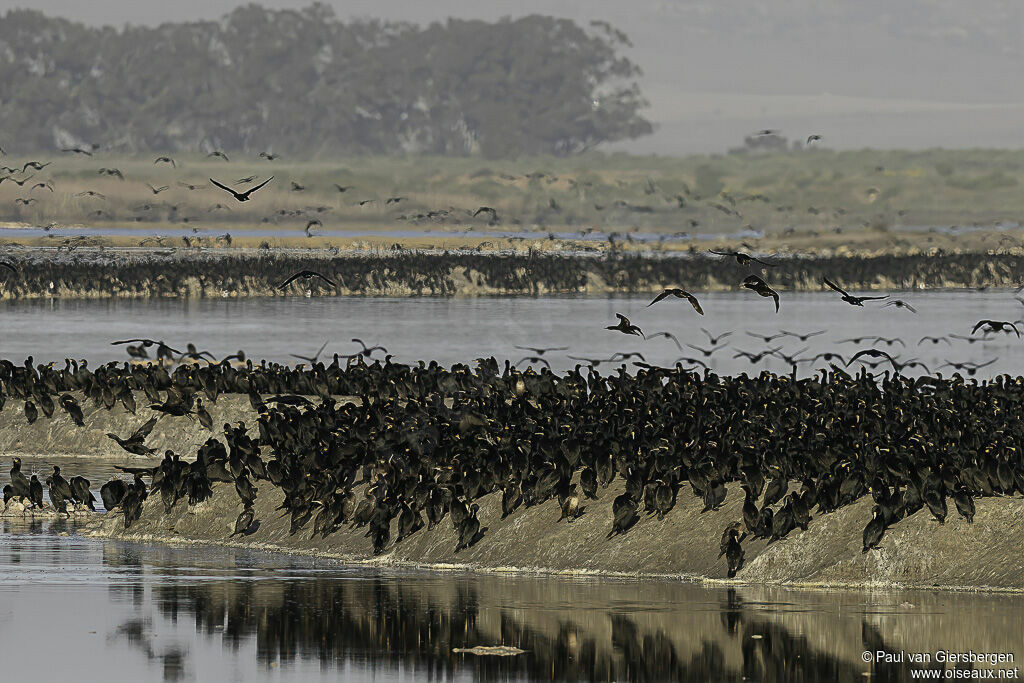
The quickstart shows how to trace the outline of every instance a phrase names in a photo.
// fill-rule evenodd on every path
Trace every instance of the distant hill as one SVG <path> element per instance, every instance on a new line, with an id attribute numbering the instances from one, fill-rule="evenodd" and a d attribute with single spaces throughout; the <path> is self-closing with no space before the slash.
<path id="1" fill-rule="evenodd" d="M 653 126 L 640 113 L 646 104 L 636 83 L 640 69 L 620 53 L 629 46 L 627 37 L 606 23 L 595 23 L 585 28 L 569 20 L 536 15 L 493 22 L 451 20 L 426 26 L 368 20 L 342 23 L 325 4 L 299 10 L 272 11 L 253 5 L 239 8 L 216 22 L 167 23 L 156 27 L 95 28 L 29 10 L 10 10 L 0 20 L 0 147 L 13 154 L 89 145 L 125 152 L 194 150 L 269 151 L 293 154 L 341 153 L 479 155 L 494 159 L 526 154 L 571 155 L 601 144 L 650 134 Z"/>

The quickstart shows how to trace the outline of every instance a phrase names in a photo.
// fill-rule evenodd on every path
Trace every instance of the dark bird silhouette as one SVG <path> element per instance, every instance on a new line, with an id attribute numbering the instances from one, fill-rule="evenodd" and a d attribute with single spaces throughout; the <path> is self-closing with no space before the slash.
<path id="1" fill-rule="evenodd" d="M 145 446 L 144 442 L 158 421 L 157 417 L 151 418 L 137 429 L 128 437 L 124 439 L 112 433 L 105 434 L 117 443 L 121 448 L 130 453 L 138 455 L 150 455 L 154 453 L 155 449 Z"/>
<path id="2" fill-rule="evenodd" d="M 242 202 L 249 201 L 251 194 L 263 187 L 272 180 L 275 178 L 272 176 L 265 181 L 241 193 L 237 192 L 229 187 L 220 183 L 212 178 L 209 179 L 214 185 L 230 193 L 237 201 Z"/>
<path id="3" fill-rule="evenodd" d="M 247 177 L 241 178 L 236 180 L 235 183 L 237 185 L 245 184 L 253 182 L 258 176 L 256 175 L 252 175 Z"/>
<path id="4" fill-rule="evenodd" d="M 891 301 L 886 302 L 883 306 L 884 307 L 894 306 L 898 308 L 904 308 L 912 313 L 917 313 L 917 310 L 913 306 L 908 303 L 900 299 L 896 299 Z"/>
<path id="5" fill-rule="evenodd" d="M 279 155 L 266 152 L 260 152 L 258 156 L 267 160 L 268 161 L 273 161 L 281 157 Z"/>
<path id="6" fill-rule="evenodd" d="M 307 357 L 299 355 L 294 354 L 290 354 L 292 357 L 309 362 L 311 365 L 316 363 L 320 355 L 324 350 L 329 342 L 329 340 L 324 342 L 324 343 L 316 353 L 311 357 Z"/>
<path id="7" fill-rule="evenodd" d="M 742 281 L 742 286 L 751 290 L 763 297 L 773 297 L 775 304 L 777 314 L 780 306 L 780 299 L 779 294 L 760 278 L 756 275 L 750 275 Z"/>
<path id="8" fill-rule="evenodd" d="M 228 155 L 222 151 L 216 150 L 207 155 L 207 157 L 217 157 L 221 158 L 226 162 L 230 162 Z"/>
<path id="9" fill-rule="evenodd" d="M 729 252 L 725 251 L 710 250 L 708 252 L 716 255 L 734 258 L 739 265 L 746 265 L 751 262 L 755 262 L 770 267 L 777 267 L 777 264 L 769 263 L 745 253 L 736 251 Z"/>
<path id="10" fill-rule="evenodd" d="M 646 306 L 649 307 L 670 296 L 687 300 L 698 314 L 704 315 L 701 305 L 695 296 L 684 290 L 677 288 L 667 288 Z"/>
<path id="11" fill-rule="evenodd" d="M 154 160 L 153 164 L 162 163 L 169 163 L 172 167 L 176 168 L 176 163 L 174 159 L 170 157 L 166 156 L 160 156 Z"/>
<path id="12" fill-rule="evenodd" d="M 824 138 L 819 134 L 810 134 L 806 140 L 806 144 L 809 145 L 814 142 L 820 141 Z"/>
<path id="13" fill-rule="evenodd" d="M 334 282 L 325 276 L 317 272 L 310 270 L 303 270 L 293 274 L 280 284 L 277 288 L 282 290 L 295 281 L 301 278 L 307 281 L 313 278 L 319 278 L 328 284 L 333 287 L 337 286 Z"/>
<path id="14" fill-rule="evenodd" d="M 829 287 L 842 295 L 842 300 L 854 306 L 863 306 L 863 301 L 887 299 L 889 295 L 881 296 L 865 296 L 861 297 L 853 296 L 831 281 L 827 277 L 823 278 L 823 282 Z"/>
<path id="15" fill-rule="evenodd" d="M 790 336 L 798 339 L 802 342 L 806 342 L 809 338 L 823 334 L 827 331 L 823 330 L 804 334 L 793 333 L 788 331 L 782 330 L 781 331 L 783 335 Z"/>
<path id="16" fill-rule="evenodd" d="M 606 329 L 619 331 L 625 334 L 640 336 L 646 339 L 641 329 L 637 326 L 630 323 L 629 319 L 621 314 L 617 313 L 615 315 L 619 320 L 619 324 L 612 326 L 607 326 Z"/>
<path id="17" fill-rule="evenodd" d="M 985 320 L 979 320 L 973 328 L 971 334 L 975 334 L 979 328 L 985 327 L 987 331 L 995 332 L 1004 331 L 1008 332 L 1012 329 L 1020 339 L 1021 334 L 1015 323 L 1005 321 Z"/>
<path id="18" fill-rule="evenodd" d="M 889 354 L 880 350 L 871 348 L 873 349 L 865 349 L 858 352 L 849 359 L 846 364 L 848 366 L 859 359 L 865 357 L 888 360 L 894 369 L 898 371 L 897 365 L 895 359 Z"/>
<path id="19" fill-rule="evenodd" d="M 647 338 L 648 340 L 653 339 L 659 337 L 664 337 L 672 341 L 677 347 L 682 352 L 682 346 L 676 336 L 669 332 L 665 331 L 661 331 L 654 333 Z"/>
<path id="20" fill-rule="evenodd" d="M 948 338 L 944 337 L 928 336 L 924 336 L 919 340 L 918 345 L 920 345 L 924 342 L 927 341 L 935 345 L 941 342 L 951 345 L 951 343 Z"/>
<path id="21" fill-rule="evenodd" d="M 165 186 L 155 187 L 149 183 L 145 183 L 146 185 L 151 191 L 155 195 L 159 195 L 160 193 L 169 189 L 169 186 Z"/>
<path id="22" fill-rule="evenodd" d="M 543 356 L 546 352 L 567 350 L 571 347 L 526 347 L 515 345 L 512 347 L 521 350 L 531 351 L 538 356 Z"/>
<path id="23" fill-rule="evenodd" d="M 92 151 L 86 150 L 82 148 L 75 146 L 77 147 L 65 148 L 61 150 L 62 152 L 80 154 L 91 157 L 93 156 Z"/>

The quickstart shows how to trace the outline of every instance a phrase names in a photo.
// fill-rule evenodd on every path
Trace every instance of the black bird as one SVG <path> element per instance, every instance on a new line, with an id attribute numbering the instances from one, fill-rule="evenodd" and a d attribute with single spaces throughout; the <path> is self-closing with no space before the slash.
<path id="1" fill-rule="evenodd" d="M 682 352 L 682 346 L 676 337 L 672 333 L 665 331 L 653 333 L 650 337 L 647 338 L 648 340 L 663 336 L 664 337 L 672 341 L 677 347 Z"/>
<path id="2" fill-rule="evenodd" d="M 155 187 L 149 183 L 145 183 L 146 185 L 151 191 L 155 195 L 159 195 L 160 193 L 169 189 L 169 186 L 165 186 Z"/>
<path id="3" fill-rule="evenodd" d="M 311 357 L 307 357 L 299 355 L 294 354 L 290 354 L 292 357 L 309 362 L 311 365 L 316 363 L 320 355 L 324 350 L 329 342 L 329 340 L 324 342 L 324 343 L 316 353 Z"/>
<path id="4" fill-rule="evenodd" d="M 952 345 L 948 338 L 944 337 L 928 336 L 924 336 L 919 340 L 918 345 L 920 345 L 924 342 L 927 341 L 935 345 L 941 342 L 944 342 L 948 345 Z"/>
<path id="5" fill-rule="evenodd" d="M 252 505 L 246 505 L 236 519 L 233 533 L 229 536 L 241 535 L 245 535 L 252 526 L 254 519 L 254 511 Z"/>
<path id="6" fill-rule="evenodd" d="M 356 338 L 352 338 L 351 341 L 360 345 L 363 348 L 354 355 L 356 355 L 368 358 L 372 355 L 374 351 L 381 350 L 385 355 L 389 351 L 384 347 L 380 345 L 368 346 L 360 339 Z"/>
<path id="7" fill-rule="evenodd" d="M 230 161 L 227 155 L 223 151 L 217 150 L 208 154 L 207 157 L 217 157 L 222 158 L 226 162 Z"/>
<path id="8" fill-rule="evenodd" d="M 898 368 L 895 359 L 889 354 L 880 350 L 871 348 L 859 351 L 846 362 L 846 366 L 848 366 L 862 357 L 867 357 L 888 360 L 892 365 L 894 369 L 898 371 Z"/>
<path id="9" fill-rule="evenodd" d="M 269 161 L 273 161 L 281 157 L 278 155 L 266 152 L 260 152 L 258 156 L 265 159 Z"/>
<path id="10" fill-rule="evenodd" d="M 781 346 L 756 353 L 752 353 L 737 349 L 737 353 L 732 357 L 735 358 L 744 357 L 752 363 L 757 363 L 766 356 L 775 354 L 776 352 L 781 351 L 782 347 Z"/>
<path id="11" fill-rule="evenodd" d="M 869 300 L 879 300 L 887 298 L 890 295 L 880 296 L 867 296 L 861 297 L 853 296 L 825 277 L 822 281 L 829 287 L 842 295 L 842 300 L 854 306 L 863 306 L 863 302 Z"/>
<path id="12" fill-rule="evenodd" d="M 629 319 L 621 314 L 617 313 L 615 315 L 619 320 L 619 324 L 612 326 L 607 326 L 605 329 L 619 331 L 625 334 L 640 336 L 646 339 L 643 334 L 642 330 L 637 326 L 631 324 Z"/>
<path id="13" fill-rule="evenodd" d="M 31 501 L 33 508 L 40 508 L 44 506 L 43 497 L 43 487 L 36 474 L 32 474 L 29 483 L 29 500 Z"/>
<path id="14" fill-rule="evenodd" d="M 1015 324 L 1011 322 L 990 320 L 981 320 L 976 323 L 972 330 L 972 335 L 976 333 L 979 328 L 985 327 L 987 331 L 995 332 L 1004 331 L 1008 332 L 1012 329 L 1020 339 L 1021 335 L 1020 332 Z"/>
<path id="15" fill-rule="evenodd" d="M 744 561 L 744 552 L 738 538 L 739 531 L 735 528 L 731 528 L 728 533 L 729 536 L 725 552 L 728 567 L 727 578 L 734 578 L 743 565 Z"/>
<path id="16" fill-rule="evenodd" d="M 153 161 L 154 165 L 158 163 L 168 163 L 174 168 L 176 168 L 176 163 L 174 159 L 170 157 L 166 156 L 160 156 Z"/>
<path id="17" fill-rule="evenodd" d="M 802 342 L 806 342 L 809 338 L 823 334 L 825 334 L 825 330 L 804 334 L 800 334 L 787 331 L 781 330 L 782 335 L 791 336 L 798 339 Z"/>
<path id="18" fill-rule="evenodd" d="M 870 550 L 876 548 L 882 539 L 885 529 L 885 522 L 879 505 L 875 505 L 873 511 L 873 516 L 864 529 L 863 534 L 863 543 L 862 552 L 866 553 Z"/>
<path id="19" fill-rule="evenodd" d="M 911 305 L 904 301 L 899 299 L 894 299 L 896 300 L 889 301 L 884 304 L 883 303 L 883 307 L 894 306 L 898 308 L 904 308 L 912 313 L 917 313 L 917 310 Z"/>
<path id="20" fill-rule="evenodd" d="M 81 148 L 76 146 L 71 148 L 64 148 L 60 151 L 71 153 L 81 154 L 87 156 L 91 157 L 93 152 Z"/>
<path id="21" fill-rule="evenodd" d="M 315 277 L 321 279 L 334 288 L 337 286 L 332 280 L 317 272 L 310 270 L 302 270 L 293 274 L 280 284 L 278 285 L 277 289 L 282 290 L 297 279 L 309 280 Z"/>
<path id="22" fill-rule="evenodd" d="M 759 259 L 743 252 L 733 251 L 732 252 L 724 251 L 709 250 L 708 252 L 716 255 L 735 258 L 736 262 L 740 265 L 746 265 L 753 261 L 769 267 L 777 267 L 777 264 L 772 264 Z"/>
<path id="23" fill-rule="evenodd" d="M 766 335 L 750 332 L 745 332 L 750 336 L 758 338 L 763 339 L 765 343 L 770 343 L 776 339 L 780 338 L 787 335 L 789 333 L 783 332 L 771 335 Z"/>
<path id="24" fill-rule="evenodd" d="M 780 299 L 779 294 L 760 278 L 756 275 L 750 275 L 742 281 L 742 286 L 752 290 L 763 297 L 773 297 L 775 304 L 777 314 L 780 306 Z"/>
<path id="25" fill-rule="evenodd" d="M 678 298 L 683 298 L 687 300 L 698 314 L 704 315 L 701 305 L 695 296 L 684 290 L 677 288 L 667 288 L 648 304 L 648 307 L 670 296 Z"/>
<path id="26" fill-rule="evenodd" d="M 824 138 L 818 134 L 813 134 L 808 136 L 806 140 L 806 144 L 809 145 L 814 142 L 822 140 Z"/>
<path id="27" fill-rule="evenodd" d="M 209 179 L 214 185 L 230 193 L 237 201 L 242 202 L 249 201 L 251 194 L 263 187 L 272 180 L 275 178 L 272 176 L 265 181 L 241 193 L 237 192 L 229 187 L 220 183 L 212 178 Z"/>
<path id="28" fill-rule="evenodd" d="M 490 219 L 492 223 L 498 221 L 498 213 L 494 208 L 486 206 L 480 206 L 473 214 L 474 218 L 478 216 L 482 213 L 490 214 L 491 218 Z"/>
<path id="29" fill-rule="evenodd" d="M 567 350 L 571 347 L 546 347 L 542 348 L 534 347 L 524 347 L 513 344 L 513 348 L 524 350 L 531 351 L 538 356 L 543 356 L 546 352 L 553 351 L 560 351 Z"/>

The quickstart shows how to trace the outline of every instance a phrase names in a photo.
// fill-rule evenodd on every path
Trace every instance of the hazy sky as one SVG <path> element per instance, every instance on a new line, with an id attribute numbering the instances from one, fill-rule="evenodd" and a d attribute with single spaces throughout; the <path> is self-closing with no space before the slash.
<path id="1" fill-rule="evenodd" d="M 627 32 L 636 46 L 630 54 L 645 71 L 641 84 L 652 105 L 647 115 L 659 125 L 656 134 L 629 145 L 634 151 L 679 153 L 723 151 L 757 128 L 778 128 L 795 139 L 813 132 L 824 134 L 826 145 L 838 148 L 947 146 L 1024 147 L 1024 67 L 1024 0 L 633 0 L 427 0 L 327 0 L 340 17 L 376 17 L 425 23 L 450 17 L 493 19 L 539 12 L 583 21 L 605 19 Z M 232 0 L 89 0 L 33 0 L 32 8 L 93 24 L 145 24 L 192 19 L 215 19 L 242 3 Z M 311 4 L 306 0 L 264 0 L 264 7 L 293 8 Z M 0 10 L 27 5 L 19 0 L 0 0 Z"/>

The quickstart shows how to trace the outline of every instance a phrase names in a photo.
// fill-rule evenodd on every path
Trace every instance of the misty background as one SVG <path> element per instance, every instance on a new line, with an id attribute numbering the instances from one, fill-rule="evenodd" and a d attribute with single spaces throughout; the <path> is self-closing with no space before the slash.
<path id="1" fill-rule="evenodd" d="M 634 46 L 622 52 L 644 71 L 637 81 L 650 106 L 642 114 L 656 126 L 653 134 L 607 144 L 601 148 L 674 155 L 720 152 L 736 146 L 753 130 L 771 127 L 796 140 L 815 132 L 825 136 L 824 145 L 835 149 L 878 148 L 981 147 L 1024 148 L 1024 95 L 1020 90 L 1024 51 L 1024 3 L 1007 0 L 864 0 L 856 1 L 780 0 L 752 3 L 742 0 L 528 0 L 516 1 L 433 0 L 427 3 L 398 0 L 328 1 L 340 20 L 376 18 L 425 24 L 453 17 L 491 21 L 535 13 L 567 18 L 582 24 L 601 19 L 626 32 Z M 170 4 L 129 0 L 35 0 L 30 8 L 96 26 L 151 25 L 170 22 L 218 19 L 239 5 L 236 0 L 178 0 Z M 266 0 L 260 4 L 269 9 L 308 7 L 308 0 Z M 27 6 L 24 2 L 0 2 L 0 11 Z"/>

